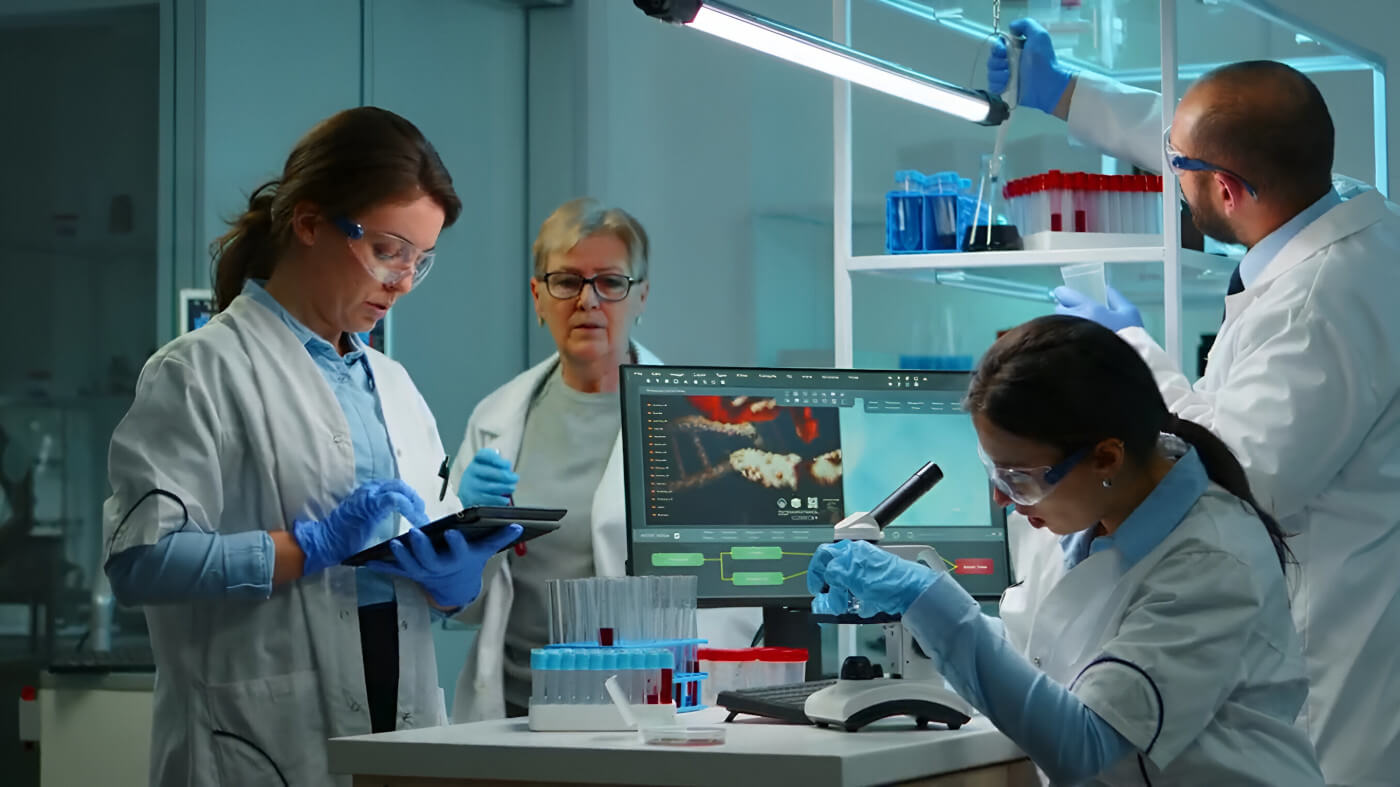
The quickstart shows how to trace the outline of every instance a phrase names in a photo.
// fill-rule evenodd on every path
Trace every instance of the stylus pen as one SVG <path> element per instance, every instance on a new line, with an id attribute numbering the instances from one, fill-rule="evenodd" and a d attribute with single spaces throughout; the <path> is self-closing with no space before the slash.
<path id="1" fill-rule="evenodd" d="M 446 455 L 440 466 L 438 474 L 442 481 L 439 498 L 439 501 L 444 500 L 447 491 L 450 472 L 450 455 Z"/>

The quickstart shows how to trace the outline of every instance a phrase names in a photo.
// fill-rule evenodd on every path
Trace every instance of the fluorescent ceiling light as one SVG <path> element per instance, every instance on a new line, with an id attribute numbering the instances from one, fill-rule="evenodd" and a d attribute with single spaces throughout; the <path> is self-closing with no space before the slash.
<path id="1" fill-rule="evenodd" d="M 974 122 L 990 125 L 1002 123 L 1008 111 L 1004 102 L 986 93 L 942 82 L 776 22 L 718 2 L 696 2 L 684 0 L 634 0 L 635 4 L 652 16 L 689 27 L 825 74 Z"/>

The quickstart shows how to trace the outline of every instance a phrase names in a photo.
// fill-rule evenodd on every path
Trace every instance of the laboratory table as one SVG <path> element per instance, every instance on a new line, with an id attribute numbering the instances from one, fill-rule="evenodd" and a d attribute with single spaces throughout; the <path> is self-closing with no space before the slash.
<path id="1" fill-rule="evenodd" d="M 354 775 L 354 787 L 444 787 L 448 785 L 531 784 L 722 785 L 729 787 L 800 785 L 807 787 L 859 787 L 883 784 L 912 784 L 945 787 L 1020 787 L 1038 784 L 1034 768 L 1015 745 L 980 716 L 956 732 L 937 727 L 917 731 L 910 720 L 890 719 L 855 733 L 742 718 L 726 725 L 726 743 L 712 746 L 678 747 L 643 745 L 635 732 L 531 733 L 524 719 L 500 720 L 332 739 L 328 745 L 332 773 Z M 709 709 L 682 716 L 687 726 L 722 724 L 725 711 Z"/>

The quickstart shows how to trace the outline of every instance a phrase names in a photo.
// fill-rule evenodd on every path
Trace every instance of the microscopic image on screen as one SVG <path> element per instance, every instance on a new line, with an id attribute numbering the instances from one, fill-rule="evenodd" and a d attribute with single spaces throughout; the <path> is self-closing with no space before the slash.
<path id="1" fill-rule="evenodd" d="M 837 407 L 780 406 L 774 398 L 757 396 L 655 395 L 644 398 L 647 439 L 644 456 L 652 492 L 648 519 L 674 525 L 746 525 L 812 523 L 833 523 L 841 519 L 843 469 Z"/>

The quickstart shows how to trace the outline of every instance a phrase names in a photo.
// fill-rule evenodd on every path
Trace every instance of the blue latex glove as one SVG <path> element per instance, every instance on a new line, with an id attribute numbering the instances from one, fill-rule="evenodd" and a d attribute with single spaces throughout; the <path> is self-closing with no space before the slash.
<path id="1" fill-rule="evenodd" d="M 481 591 L 481 575 L 487 561 L 501 549 L 519 537 L 524 531 L 519 524 L 511 524 L 483 538 L 468 542 L 460 531 L 451 530 L 446 533 L 447 552 L 437 552 L 428 536 L 416 529 L 408 532 L 409 548 L 396 541 L 388 542 L 397 563 L 374 561 L 368 564 L 373 570 L 407 578 L 418 583 L 437 604 L 445 608 L 461 607 L 474 601 Z"/>
<path id="2" fill-rule="evenodd" d="M 1057 302 L 1056 313 L 1075 316 L 1094 321 L 1116 332 L 1128 327 L 1142 327 L 1143 323 L 1139 310 L 1115 289 L 1110 286 L 1106 290 L 1108 302 L 1107 306 L 1072 288 L 1061 286 L 1054 289 L 1054 296 Z"/>
<path id="3" fill-rule="evenodd" d="M 853 596 L 861 602 L 860 614 L 867 616 L 880 612 L 902 615 L 915 600 L 937 580 L 939 573 L 921 563 L 900 558 L 867 542 L 845 540 L 819 547 L 810 562 L 807 575 L 807 588 L 814 596 L 812 610 L 819 614 L 841 614 L 846 612 Z M 823 585 L 829 588 L 822 593 Z"/>
<path id="4" fill-rule="evenodd" d="M 292 533 L 305 555 L 303 575 L 309 575 L 334 565 L 362 550 L 378 524 L 392 514 L 402 514 L 414 527 L 429 523 L 423 502 L 413 489 L 399 479 L 368 481 L 355 490 L 321 521 L 298 520 L 293 523 Z"/>
<path id="5" fill-rule="evenodd" d="M 1031 19 L 1024 18 L 1012 22 L 1009 27 L 1013 34 L 1025 38 L 1020 59 L 1018 104 L 1032 107 L 1049 114 L 1053 113 L 1074 74 L 1071 70 L 1059 64 L 1050 35 L 1041 25 Z M 1000 37 L 994 41 L 987 63 L 989 92 L 999 96 L 1007 89 L 1010 76 L 1008 49 Z"/>
<path id="6" fill-rule="evenodd" d="M 511 464 L 503 458 L 499 452 L 492 448 L 482 448 L 473 458 L 465 469 L 458 486 L 458 497 L 463 507 L 484 506 L 507 506 L 511 504 L 511 498 L 520 478 L 512 470 Z"/>

